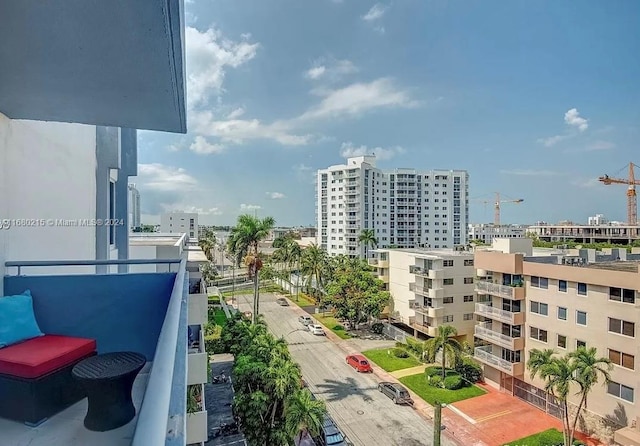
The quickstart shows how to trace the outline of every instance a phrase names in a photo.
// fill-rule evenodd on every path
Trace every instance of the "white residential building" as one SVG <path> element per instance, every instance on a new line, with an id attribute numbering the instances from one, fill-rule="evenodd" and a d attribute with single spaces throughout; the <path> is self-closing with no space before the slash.
<path id="1" fill-rule="evenodd" d="M 448 248 L 467 244 L 468 205 L 468 172 L 461 170 L 442 170 L 420 171 L 413 169 L 397 169 L 385 171 L 376 168 L 374 156 L 349 157 L 346 164 L 333 166 L 317 171 L 317 243 L 331 255 L 347 254 L 352 257 L 365 255 L 365 247 L 359 243 L 358 238 L 363 229 L 373 229 L 380 248 L 390 247 L 405 248 L 423 247 L 430 248 Z"/>
<path id="2" fill-rule="evenodd" d="M 128 207 L 129 223 L 130 229 L 136 229 L 141 227 L 141 219 L 140 198 L 140 194 L 137 189 L 135 184 L 128 184 Z"/>
<path id="3" fill-rule="evenodd" d="M 199 233 L 198 220 L 198 213 L 171 212 L 173 213 L 163 213 L 161 216 L 160 232 L 167 233 L 186 233 L 189 238 L 197 238 Z"/>
<path id="4" fill-rule="evenodd" d="M 523 238 L 526 236 L 527 228 L 526 226 L 518 225 L 499 225 L 497 226 L 493 224 L 469 224 L 468 229 L 468 240 L 471 241 L 478 240 L 486 244 L 491 244 L 494 238 Z"/>
<path id="5" fill-rule="evenodd" d="M 377 276 L 386 283 L 393 300 L 391 306 L 391 319 L 413 328 L 416 337 L 435 336 L 440 325 L 450 325 L 456 327 L 459 339 L 473 343 L 475 319 L 474 312 L 474 278 L 475 274 L 473 253 L 469 251 L 458 251 L 451 249 L 380 249 L 374 251 L 374 257 L 368 262 L 377 269 Z"/>
<path id="6" fill-rule="evenodd" d="M 605 218 L 603 214 L 595 214 L 597 215 L 588 217 L 588 225 L 592 226 L 596 226 L 605 225 L 610 222 Z"/>

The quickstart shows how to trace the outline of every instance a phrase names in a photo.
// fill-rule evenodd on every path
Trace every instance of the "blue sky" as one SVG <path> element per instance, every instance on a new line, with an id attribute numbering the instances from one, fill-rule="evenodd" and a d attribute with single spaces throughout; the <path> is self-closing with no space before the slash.
<path id="1" fill-rule="evenodd" d="M 163 210 L 198 210 L 204 223 L 231 224 L 241 212 L 273 216 L 279 225 L 315 224 L 314 178 L 316 169 L 343 162 L 345 155 L 376 152 L 379 167 L 468 169 L 470 176 L 471 221 L 487 222 L 493 219 L 492 207 L 482 203 L 497 190 L 507 197 L 525 199 L 524 203 L 503 205 L 502 222 L 523 223 L 569 219 L 581 222 L 598 212 L 614 220 L 626 220 L 625 186 L 603 186 L 596 180 L 599 175 L 625 176 L 628 161 L 640 162 L 638 151 L 640 112 L 640 3 L 634 0 L 565 2 L 549 1 L 400 0 L 379 2 L 360 0 L 187 0 L 186 7 L 188 134 L 139 132 L 139 175 L 135 180 L 140 188 L 144 222 L 154 222 Z"/>

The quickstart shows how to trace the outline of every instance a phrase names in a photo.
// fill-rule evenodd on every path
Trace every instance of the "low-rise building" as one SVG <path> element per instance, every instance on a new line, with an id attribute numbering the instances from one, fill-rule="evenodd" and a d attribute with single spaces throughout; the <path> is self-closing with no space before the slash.
<path id="1" fill-rule="evenodd" d="M 458 251 L 451 249 L 417 249 L 377 249 L 369 263 L 377 268 L 376 275 L 386 283 L 393 300 L 390 306 L 392 320 L 412 328 L 416 337 L 436 336 L 438 327 L 442 325 L 451 325 L 457 328 L 459 340 L 473 341 L 474 322 L 474 276 L 473 253 L 469 251 Z"/>
<path id="2" fill-rule="evenodd" d="M 505 225 L 483 224 L 469 224 L 468 229 L 468 239 L 470 242 L 479 241 L 485 244 L 491 244 L 494 238 L 523 238 L 526 236 L 527 228 L 526 226 L 518 225 Z"/>
<path id="3" fill-rule="evenodd" d="M 610 359 L 614 364 L 610 383 L 595 386 L 589 395 L 587 408 L 584 413 L 584 431 L 608 442 L 612 441 L 613 432 L 619 430 L 615 437 L 625 445 L 640 445 L 640 433 L 627 426 L 640 418 L 637 402 L 640 379 L 635 359 L 640 355 L 639 331 L 640 319 L 640 290 L 639 253 L 613 249 L 603 253 L 592 250 L 536 250 L 529 239 L 495 239 L 492 248 L 475 250 L 474 262 L 480 279 L 475 284 L 478 295 L 475 312 L 481 320 L 475 328 L 477 342 L 474 357 L 484 365 L 484 379 L 558 417 L 561 413 L 553 398 L 542 390 L 545 385 L 538 379 L 532 379 L 526 366 L 531 349 L 553 349 L 562 354 L 573 351 L 580 346 L 595 347 L 599 355 Z M 570 401 L 577 404 L 577 397 L 571 392 Z"/>
<path id="4" fill-rule="evenodd" d="M 533 234 L 541 241 L 562 243 L 568 241 L 574 241 L 578 243 L 602 243 L 631 244 L 640 238 L 640 225 L 633 225 L 609 223 L 597 225 L 594 224 L 578 225 L 568 222 L 565 224 L 559 224 L 555 225 L 547 224 L 538 224 L 528 227 L 527 232 Z"/>
<path id="5" fill-rule="evenodd" d="M 160 231 L 164 233 L 177 233 L 179 234 L 186 233 L 190 239 L 199 237 L 198 213 L 172 212 L 170 213 L 165 213 L 161 214 L 161 218 Z"/>

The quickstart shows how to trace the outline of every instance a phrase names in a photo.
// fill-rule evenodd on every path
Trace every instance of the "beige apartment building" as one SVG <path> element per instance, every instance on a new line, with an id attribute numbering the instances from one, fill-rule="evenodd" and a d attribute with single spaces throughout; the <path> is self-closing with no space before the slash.
<path id="1" fill-rule="evenodd" d="M 422 338 L 435 336 L 439 325 L 451 325 L 456 327 L 459 339 L 473 342 L 474 324 L 474 277 L 475 273 L 473 253 L 469 251 L 458 251 L 451 249 L 417 249 L 380 249 L 375 251 L 374 258 L 368 260 L 370 264 L 377 267 L 377 276 L 386 283 L 392 297 L 391 316 L 394 321 L 412 328 L 416 337 Z"/>
<path id="2" fill-rule="evenodd" d="M 589 395 L 587 409 L 584 413 L 585 431 L 609 443 L 614 440 L 623 446 L 640 445 L 640 410 L 638 406 L 640 383 L 639 363 L 640 349 L 640 273 L 638 269 L 640 255 L 614 250 L 599 254 L 592 250 L 534 251 L 530 239 L 496 239 L 491 248 L 476 250 L 474 259 L 479 279 L 475 283 L 478 296 L 475 311 L 480 321 L 475 328 L 476 344 L 474 357 L 484 365 L 485 380 L 557 416 L 561 413 L 551 398 L 545 394 L 541 380 L 532 380 L 526 367 L 530 349 L 554 348 L 560 354 L 574 350 L 579 346 L 595 347 L 600 356 L 608 357 L 614 364 L 611 383 L 596 386 Z"/>

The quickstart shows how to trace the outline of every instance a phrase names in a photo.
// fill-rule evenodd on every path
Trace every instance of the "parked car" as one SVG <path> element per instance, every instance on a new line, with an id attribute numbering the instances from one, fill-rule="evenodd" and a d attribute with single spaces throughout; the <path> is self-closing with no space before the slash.
<path id="1" fill-rule="evenodd" d="M 372 373 L 373 371 L 369 362 L 364 356 L 359 354 L 351 355 L 346 357 L 346 363 L 351 366 L 359 372 L 364 373 Z"/>
<path id="2" fill-rule="evenodd" d="M 276 303 L 282 306 L 289 306 L 289 305 L 288 301 L 284 298 L 278 298 L 276 301 Z"/>
<path id="3" fill-rule="evenodd" d="M 322 326 L 318 324 L 309 324 L 307 326 L 310 332 L 315 335 L 326 336 L 326 334 Z"/>
<path id="4" fill-rule="evenodd" d="M 378 390 L 387 396 L 392 399 L 395 404 L 404 404 L 413 405 L 414 402 L 406 388 L 399 384 L 390 382 L 380 382 L 378 385 Z"/>
<path id="5" fill-rule="evenodd" d="M 299 317 L 299 322 L 306 326 L 307 326 L 313 322 L 312 318 L 308 315 L 304 315 Z"/>
<path id="6" fill-rule="evenodd" d="M 320 430 L 320 434 L 317 440 L 317 444 L 323 446 L 346 446 L 347 444 L 345 437 L 329 416 L 325 416 L 323 423 Z"/>

